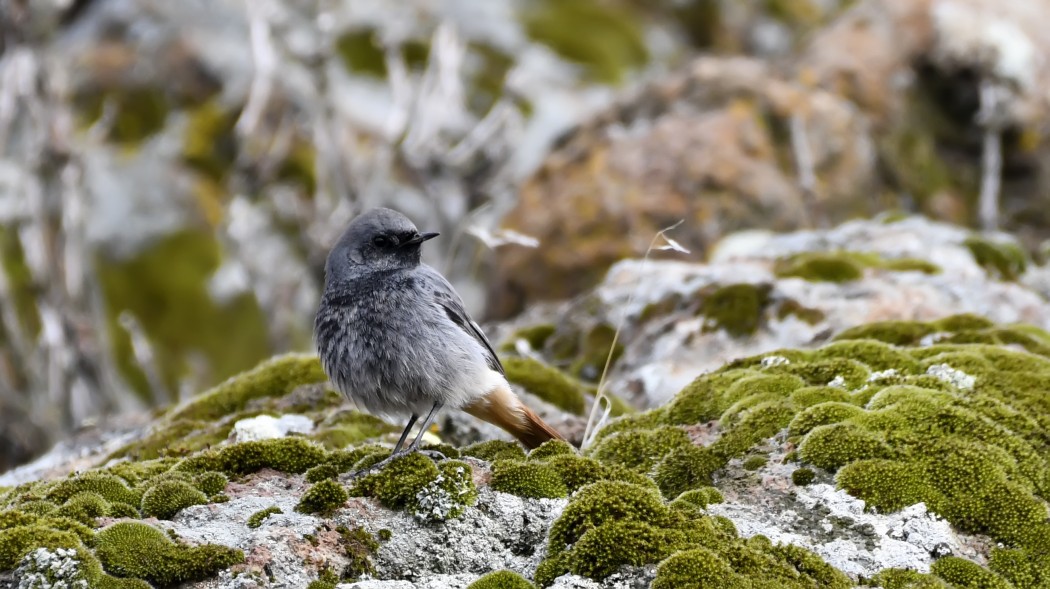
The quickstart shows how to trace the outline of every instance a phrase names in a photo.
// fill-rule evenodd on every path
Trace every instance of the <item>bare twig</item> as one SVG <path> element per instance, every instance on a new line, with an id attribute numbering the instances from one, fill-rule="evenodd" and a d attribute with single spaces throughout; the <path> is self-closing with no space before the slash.
<path id="1" fill-rule="evenodd" d="M 581 449 L 587 448 L 593 441 L 597 433 L 606 422 L 611 414 L 612 404 L 606 393 L 607 376 L 612 360 L 613 354 L 626 319 L 626 309 L 629 309 L 637 293 L 643 287 L 640 281 L 629 296 L 623 308 L 625 312 L 620 316 L 600 378 L 581 444 Z M 683 223 L 684 219 L 672 225 L 662 229 L 655 234 L 643 257 L 639 273 L 644 277 L 645 270 L 652 252 L 668 249 L 685 253 L 689 253 L 687 249 L 665 235 Z M 662 240 L 666 245 L 657 245 Z"/>
<path id="2" fill-rule="evenodd" d="M 999 197 L 1002 169 L 1001 126 L 998 121 L 998 113 L 1001 101 L 1000 90 L 994 82 L 986 79 L 980 83 L 980 108 L 977 116 L 978 122 L 984 129 L 982 144 L 982 174 L 978 205 L 979 218 L 982 228 L 986 230 L 997 230 L 999 225 Z"/>
<path id="3" fill-rule="evenodd" d="M 814 158 L 806 134 L 805 123 L 800 113 L 796 112 L 789 117 L 790 136 L 797 169 L 799 187 L 802 193 L 804 204 L 802 211 L 804 224 L 812 228 L 813 212 L 809 209 L 816 208 L 816 177 L 814 169 Z"/>

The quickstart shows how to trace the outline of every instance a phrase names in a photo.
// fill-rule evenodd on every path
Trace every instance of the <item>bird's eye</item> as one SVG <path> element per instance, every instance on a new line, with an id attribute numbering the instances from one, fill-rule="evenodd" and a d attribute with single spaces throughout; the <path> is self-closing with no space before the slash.
<path id="1" fill-rule="evenodd" d="M 376 236 L 373 240 L 373 244 L 378 247 L 384 247 L 388 245 L 389 241 L 385 236 Z"/>

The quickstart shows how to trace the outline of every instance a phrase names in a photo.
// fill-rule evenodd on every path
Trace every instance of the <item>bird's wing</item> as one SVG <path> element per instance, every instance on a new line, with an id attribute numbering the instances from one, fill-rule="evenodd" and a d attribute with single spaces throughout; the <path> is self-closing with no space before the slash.
<path id="1" fill-rule="evenodd" d="M 504 369 L 492 345 L 477 323 L 472 320 L 466 310 L 459 296 L 443 276 L 428 266 L 423 266 L 432 282 L 434 300 L 444 311 L 451 321 L 480 343 L 484 349 L 487 363 L 490 368 L 504 375 Z"/>

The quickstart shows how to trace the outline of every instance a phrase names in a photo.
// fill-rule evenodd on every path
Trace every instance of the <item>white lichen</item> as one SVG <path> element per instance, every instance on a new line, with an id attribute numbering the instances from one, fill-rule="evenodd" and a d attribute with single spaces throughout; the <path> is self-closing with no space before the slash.
<path id="1" fill-rule="evenodd" d="M 80 561 L 77 557 L 76 550 L 71 549 L 59 548 L 52 550 L 45 548 L 38 548 L 23 558 L 16 572 L 16 577 L 19 581 L 18 589 L 88 589 L 89 585 L 87 580 L 83 578 Z"/>
<path id="2" fill-rule="evenodd" d="M 843 376 L 839 375 L 834 377 L 831 381 L 828 382 L 827 386 L 841 388 L 846 388 L 846 381 Z"/>
<path id="3" fill-rule="evenodd" d="M 416 497 L 419 507 L 414 513 L 415 517 L 421 520 L 438 521 L 444 521 L 457 516 L 461 513 L 464 505 L 464 498 L 473 491 L 469 485 L 470 475 L 464 467 L 456 467 L 455 476 L 451 480 L 444 475 L 440 475 L 417 493 Z"/>
<path id="4" fill-rule="evenodd" d="M 892 378 L 899 376 L 899 371 L 893 367 L 886 370 L 872 372 L 869 376 L 867 380 L 869 383 Z"/>
<path id="5" fill-rule="evenodd" d="M 295 414 L 286 414 L 278 418 L 268 415 L 261 415 L 240 420 L 235 423 L 231 436 L 235 442 L 241 442 L 281 438 L 285 437 L 291 433 L 298 433 L 307 434 L 312 433 L 314 426 L 313 420 L 306 416 Z"/>
<path id="6" fill-rule="evenodd" d="M 780 366 L 790 364 L 790 360 L 785 357 L 776 355 L 767 356 L 761 359 L 761 368 L 766 368 Z"/>
<path id="7" fill-rule="evenodd" d="M 975 377 L 959 370 L 953 368 L 946 364 L 936 364 L 928 367 L 927 374 L 947 383 L 960 390 L 973 390 L 975 383 Z"/>

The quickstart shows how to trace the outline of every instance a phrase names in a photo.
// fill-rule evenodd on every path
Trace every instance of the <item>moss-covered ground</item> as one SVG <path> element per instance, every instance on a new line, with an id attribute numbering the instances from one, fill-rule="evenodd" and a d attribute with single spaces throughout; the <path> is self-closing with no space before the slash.
<path id="1" fill-rule="evenodd" d="M 801 464 L 793 483 L 805 486 L 818 472 L 880 512 L 896 510 L 921 501 L 961 530 L 990 536 L 997 544 L 984 567 L 953 557 L 939 559 L 929 574 L 889 570 L 868 581 L 886 587 L 1045 587 L 1050 581 L 1050 527 L 1045 499 L 1050 483 L 1050 334 L 1029 326 L 997 325 L 977 316 L 960 315 L 933 322 L 884 322 L 849 329 L 815 350 L 781 350 L 737 360 L 696 379 L 665 406 L 615 418 L 584 453 L 564 442 L 549 442 L 528 453 L 512 442 L 487 441 L 462 448 L 436 446 L 444 461 L 413 453 L 344 486 L 339 475 L 377 463 L 390 449 L 361 442 L 385 430 L 373 421 L 337 411 L 314 358 L 294 355 L 276 358 L 166 413 L 152 435 L 117 454 L 134 459 L 55 481 L 30 483 L 0 492 L 0 570 L 12 569 L 35 548 L 75 549 L 85 579 L 104 587 L 122 577 L 162 585 L 210 576 L 244 557 L 222 546 L 186 546 L 138 519 L 171 518 L 189 506 L 220 501 L 227 482 L 265 468 L 300 474 L 311 483 L 297 510 L 324 515 L 340 508 L 349 496 L 371 497 L 389 509 L 404 510 L 431 526 L 459 516 L 478 499 L 470 459 L 488 462 L 490 488 L 528 498 L 568 498 L 568 505 L 550 529 L 545 557 L 531 581 L 544 587 L 566 571 L 600 580 L 623 565 L 657 564 L 654 587 L 849 587 L 853 582 L 805 549 L 772 543 L 764 537 L 740 538 L 729 520 L 709 515 L 704 507 L 723 500 L 713 476 L 733 458 L 750 468 L 761 468 L 767 459 L 756 447 L 780 432 L 798 449 L 789 456 Z M 318 434 L 220 445 L 232 417 L 263 413 L 266 409 L 325 410 Z M 690 426 L 718 422 L 718 437 L 703 447 L 690 436 Z M 486 583 L 522 585 L 512 574 L 486 578 Z M 577 390 L 576 380 L 557 374 L 558 389 Z M 338 445 L 323 431 L 351 427 Z M 368 542 L 353 540 L 364 549 L 360 573 L 368 572 Z M 258 513 L 251 525 L 262 525 L 273 509 Z M 547 377 L 554 369 L 521 366 Z M 150 549 L 125 549 L 129 539 Z"/>

